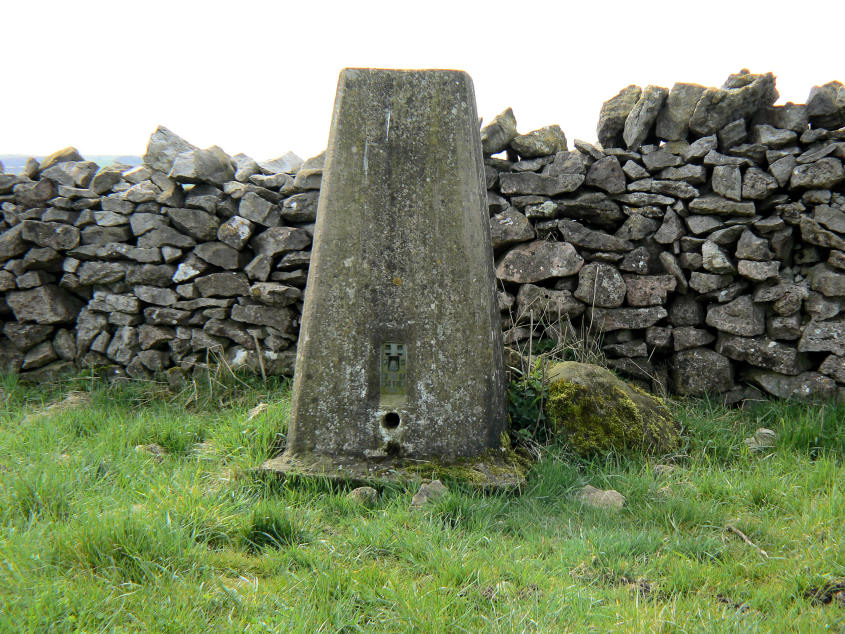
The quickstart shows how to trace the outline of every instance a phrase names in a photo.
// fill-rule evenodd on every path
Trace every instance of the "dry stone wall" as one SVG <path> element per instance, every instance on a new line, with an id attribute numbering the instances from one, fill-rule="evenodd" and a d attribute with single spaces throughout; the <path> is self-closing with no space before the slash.
<path id="1" fill-rule="evenodd" d="M 514 347 L 534 333 L 560 339 L 567 326 L 598 335 L 610 366 L 638 381 L 663 380 L 678 394 L 720 393 L 731 403 L 762 393 L 779 397 L 844 397 L 845 386 L 845 88 L 838 81 L 812 89 L 806 104 L 776 106 L 775 77 L 739 72 L 718 89 L 679 83 L 670 88 L 629 86 L 601 107 L 597 145 L 575 140 L 572 150 L 558 125 L 519 135 L 514 114 L 508 109 L 482 129 L 491 228 L 505 341 Z M 322 170 L 321 156 L 304 162 L 292 154 L 260 165 L 245 155 L 230 157 L 218 148 L 199 149 L 162 127 L 152 135 L 142 167 L 96 166 L 69 149 L 27 166 L 22 175 L 0 175 L 3 220 L 0 224 L 0 367 L 40 377 L 75 367 L 113 365 L 134 378 L 164 372 L 174 380 L 216 358 L 269 373 L 291 373 Z"/>

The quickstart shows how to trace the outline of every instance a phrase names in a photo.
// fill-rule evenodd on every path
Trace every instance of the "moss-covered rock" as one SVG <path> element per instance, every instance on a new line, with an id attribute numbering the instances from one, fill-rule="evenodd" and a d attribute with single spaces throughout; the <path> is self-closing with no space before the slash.
<path id="1" fill-rule="evenodd" d="M 620 451 L 639 450 L 651 453 L 666 453 L 676 449 L 680 442 L 680 429 L 663 400 L 619 379 L 608 370 L 595 365 L 573 362 L 553 364 L 548 373 L 549 394 L 546 406 L 547 419 L 554 432 L 566 438 L 577 452 L 587 455 L 614 450 Z"/>

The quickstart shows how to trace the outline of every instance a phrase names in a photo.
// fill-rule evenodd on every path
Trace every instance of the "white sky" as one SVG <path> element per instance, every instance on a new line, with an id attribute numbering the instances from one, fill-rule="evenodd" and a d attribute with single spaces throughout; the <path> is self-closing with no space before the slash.
<path id="1" fill-rule="evenodd" d="M 452 0 L 331 2 L 320 0 L 275 1 L 113 0 L 1 0 L 3 85 L 0 101 L 0 154 L 45 154 L 72 144 L 84 154 L 143 154 L 149 136 L 160 123 L 198 146 L 218 145 L 231 154 L 244 152 L 261 161 L 291 150 L 305 158 L 321 151 L 326 143 L 338 72 L 348 66 L 463 69 L 474 78 L 479 113 L 487 121 L 509 105 L 514 109 L 521 133 L 558 122 L 569 137 L 593 141 L 600 104 L 629 84 L 671 86 L 676 80 L 719 86 L 729 74 L 745 67 L 755 72 L 775 72 L 782 101 L 805 102 L 810 86 L 845 77 L 845 38 L 842 33 L 845 4 L 842 0 L 789 2 L 777 0 L 636 1 L 588 0 L 545 2 L 526 0 L 467 2 Z"/>

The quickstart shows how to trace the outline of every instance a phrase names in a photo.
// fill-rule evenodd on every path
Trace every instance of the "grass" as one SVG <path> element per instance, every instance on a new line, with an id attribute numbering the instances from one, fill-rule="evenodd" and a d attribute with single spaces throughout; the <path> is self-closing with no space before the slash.
<path id="1" fill-rule="evenodd" d="M 374 509 L 352 503 L 343 488 L 313 481 L 264 482 L 249 471 L 281 444 L 289 405 L 289 388 L 235 377 L 189 385 L 177 395 L 152 382 L 109 385 L 98 379 L 77 378 L 58 385 L 28 387 L 7 376 L 0 379 L 0 501 L 0 631 L 311 632 L 357 631 L 486 632 L 543 631 L 843 631 L 845 609 L 832 592 L 845 577 L 845 406 L 767 403 L 748 410 L 726 410 L 707 401 L 677 402 L 673 408 L 685 427 L 686 446 L 676 455 L 652 459 L 613 455 L 590 461 L 575 458 L 564 445 L 545 448 L 521 495 L 483 495 L 453 484 L 447 496 L 421 511 L 408 508 L 415 486 L 386 487 Z M 575 501 L 573 492 L 585 484 L 619 490 L 628 500 L 621 511 L 591 509 Z M 779 431 L 778 445 L 768 453 L 752 455 L 741 441 L 761 425 Z"/>

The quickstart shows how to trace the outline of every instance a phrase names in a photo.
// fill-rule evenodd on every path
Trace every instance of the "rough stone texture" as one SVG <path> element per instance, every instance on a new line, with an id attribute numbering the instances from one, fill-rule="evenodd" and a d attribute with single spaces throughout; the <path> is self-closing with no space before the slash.
<path id="1" fill-rule="evenodd" d="M 845 307 L 845 181 L 842 166 L 845 134 L 837 129 L 842 89 L 837 82 L 813 89 L 810 105 L 761 106 L 749 114 L 741 101 L 767 103 L 767 78 L 743 72 L 731 77 L 720 90 L 676 84 L 637 151 L 623 149 L 622 129 L 643 91 L 632 86 L 602 108 L 602 147 L 578 140 L 573 151 L 539 148 L 544 135 L 562 148 L 563 134 L 549 128 L 519 137 L 514 116 L 507 112 L 485 130 L 486 150 L 509 151 L 506 156 L 484 159 L 490 230 L 500 273 L 502 324 L 510 339 L 525 338 L 532 319 L 535 336 L 560 338 L 564 318 L 580 329 L 600 316 L 608 329 L 603 346 L 610 368 L 646 382 L 662 370 L 672 354 L 704 347 L 724 351 L 738 380 L 757 362 L 816 381 L 814 372 L 845 385 L 830 359 L 842 359 L 840 323 Z M 318 210 L 325 158 L 323 153 L 304 162 L 291 153 L 261 164 L 243 155 L 224 159 L 216 150 L 202 151 L 163 128 L 152 136 L 145 164 L 132 168 L 120 164 L 99 169 L 70 147 L 55 154 L 43 167 L 31 159 L 19 175 L 0 173 L 0 323 L 9 335 L 0 335 L 2 364 L 36 380 L 67 368 L 114 363 L 105 356 L 121 326 L 138 329 L 140 346 L 120 371 L 139 378 L 171 369 L 180 375 L 203 370 L 205 347 L 220 348 L 231 363 L 259 372 L 254 333 L 268 372 L 291 372 Z M 80 312 L 59 325 L 18 320 L 10 304 L 19 293 L 50 294 L 59 289 Z M 623 276 L 625 297 L 617 307 L 588 309 L 577 296 L 581 279 L 600 266 Z M 764 333 L 747 337 L 749 322 L 759 332 L 759 322 L 725 314 L 734 301 L 747 296 L 766 315 Z M 178 154 L 191 153 L 197 183 L 185 185 L 167 177 Z M 386 119 L 368 132 L 367 161 L 382 147 Z M 219 165 L 226 182 L 193 159 L 208 152 Z M 706 137 L 687 123 L 697 115 L 713 124 Z M 520 142 L 550 154 L 519 158 Z M 436 279 L 440 266 L 436 257 L 421 267 Z M 724 400 L 731 402 L 752 388 L 736 388 Z M 724 329 L 704 325 L 707 311 Z M 161 330 L 157 336 L 140 338 L 147 327 Z M 360 236 L 346 232 L 340 240 L 354 243 Z"/>
<path id="2" fill-rule="evenodd" d="M 751 337 L 764 334 L 765 330 L 765 314 L 761 306 L 754 303 L 750 295 L 744 295 L 734 300 L 724 304 L 711 306 L 708 310 L 706 320 L 707 324 L 721 331 L 745 337 Z"/>
<path id="3" fill-rule="evenodd" d="M 567 139 L 558 125 L 553 125 L 536 130 L 524 135 L 518 135 L 510 141 L 509 147 L 523 158 L 529 158 L 554 154 L 567 150 Z"/>
<path id="4" fill-rule="evenodd" d="M 628 115 L 624 124 L 623 138 L 628 149 L 637 150 L 648 137 L 668 95 L 667 89 L 656 86 L 647 86 L 641 96 Z"/>
<path id="5" fill-rule="evenodd" d="M 590 306 L 613 308 L 623 305 L 626 293 L 626 285 L 621 274 L 613 266 L 597 263 L 590 263 L 581 268 L 578 277 L 578 286 L 573 295 Z"/>
<path id="6" fill-rule="evenodd" d="M 696 84 L 675 83 L 669 93 L 664 106 L 657 117 L 655 132 L 658 137 L 667 141 L 677 141 L 686 139 L 689 129 L 689 121 L 701 96 L 707 88 Z"/>
<path id="7" fill-rule="evenodd" d="M 82 306 L 82 302 L 77 298 L 66 291 L 54 285 L 44 285 L 29 290 L 8 292 L 6 296 L 6 302 L 14 313 L 16 319 L 21 322 L 31 321 L 40 324 L 53 324 L 69 322 L 74 320 Z"/>
<path id="8" fill-rule="evenodd" d="M 496 116 L 489 125 L 485 126 L 481 131 L 481 140 L 483 152 L 488 155 L 496 154 L 506 149 L 508 145 L 518 134 L 516 120 L 512 108 L 508 109 Z"/>
<path id="9" fill-rule="evenodd" d="M 608 370 L 595 365 L 573 362 L 553 364 L 548 371 L 549 392 L 546 409 L 550 424 L 576 451 L 584 455 L 603 454 L 609 451 L 643 451 L 657 453 L 666 453 L 678 448 L 681 430 L 663 401 L 642 391 L 619 379 Z"/>
<path id="10" fill-rule="evenodd" d="M 352 69 L 341 72 L 320 199 L 310 282 L 306 291 L 285 458 L 291 464 L 314 455 L 357 460 L 400 453 L 410 457 L 476 455 L 498 446 L 506 423 L 505 380 L 479 131 L 472 82 L 465 73 L 453 71 L 392 71 Z M 396 390 L 381 389 L 382 345 L 389 342 L 407 346 L 406 376 Z M 365 250 L 349 238 L 350 231 L 369 244 Z M 461 426 L 449 423 L 460 412 Z M 429 183 L 440 183 L 436 194 Z"/>
<path id="11" fill-rule="evenodd" d="M 708 348 L 696 348 L 675 353 L 670 360 L 670 378 L 673 391 L 680 395 L 698 396 L 710 393 L 721 393 L 730 390 L 733 386 L 733 372 L 731 364 L 727 358 Z"/>
<path id="12" fill-rule="evenodd" d="M 555 277 L 564 277 L 576 274 L 583 265 L 584 261 L 572 245 L 566 242 L 550 242 L 542 240 L 538 240 L 530 243 L 518 245 L 506 253 L 499 262 L 496 269 L 496 275 L 500 280 L 517 283 L 532 283 Z"/>
<path id="13" fill-rule="evenodd" d="M 602 146 L 607 148 L 620 146 L 623 141 L 622 136 L 626 121 L 631 111 L 639 100 L 642 94 L 642 89 L 638 86 L 630 85 L 602 105 L 597 126 L 597 137 Z"/>

